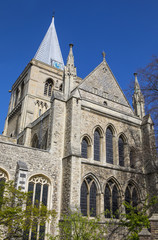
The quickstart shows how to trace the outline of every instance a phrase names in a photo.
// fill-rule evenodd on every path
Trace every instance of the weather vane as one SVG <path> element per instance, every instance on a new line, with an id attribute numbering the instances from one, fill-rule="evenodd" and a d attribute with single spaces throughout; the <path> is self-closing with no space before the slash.
<path id="1" fill-rule="evenodd" d="M 53 10 L 53 18 L 55 15 L 55 10 Z"/>

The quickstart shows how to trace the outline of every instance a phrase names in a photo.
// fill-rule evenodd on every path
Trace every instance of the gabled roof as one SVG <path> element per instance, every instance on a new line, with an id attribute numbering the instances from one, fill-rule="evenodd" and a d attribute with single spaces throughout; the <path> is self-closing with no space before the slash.
<path id="1" fill-rule="evenodd" d="M 56 31 L 54 23 L 54 18 L 53 16 L 52 21 L 45 36 L 38 49 L 36 53 L 34 58 L 40 61 L 55 67 L 57 68 L 64 69 L 64 64 L 60 48 Z"/>
<path id="2" fill-rule="evenodd" d="M 93 98 L 93 93 L 97 96 L 103 97 L 108 100 L 113 102 L 117 102 L 117 103 L 129 108 L 131 112 L 132 115 L 133 113 L 133 111 L 129 103 L 119 85 L 112 72 L 105 59 L 79 84 L 78 88 L 87 92 L 92 93 L 91 95 L 92 96 L 88 95 L 89 100 L 91 97 L 93 102 L 94 96 Z"/>

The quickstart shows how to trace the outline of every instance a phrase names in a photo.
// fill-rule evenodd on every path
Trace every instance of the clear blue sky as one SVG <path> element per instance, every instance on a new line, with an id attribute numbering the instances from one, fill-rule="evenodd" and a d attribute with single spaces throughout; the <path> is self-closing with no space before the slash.
<path id="1" fill-rule="evenodd" d="M 70 43 L 74 43 L 74 53 L 78 76 L 85 78 L 102 60 L 101 52 L 104 50 L 106 53 L 106 59 L 122 89 L 126 89 L 131 78 L 133 78 L 133 73 L 138 69 L 144 67 L 147 63 L 151 61 L 152 55 L 158 55 L 158 0 L 85 0 L 75 1 L 69 0 L 65 1 L 43 0 L 6 0 L 0 2 L 0 76 L 1 80 L 0 91 L 0 133 L 2 132 L 9 102 L 10 94 L 8 91 L 27 64 L 34 56 L 50 24 L 53 12 L 55 9 L 55 24 L 61 49 L 65 64 L 67 57 Z"/>

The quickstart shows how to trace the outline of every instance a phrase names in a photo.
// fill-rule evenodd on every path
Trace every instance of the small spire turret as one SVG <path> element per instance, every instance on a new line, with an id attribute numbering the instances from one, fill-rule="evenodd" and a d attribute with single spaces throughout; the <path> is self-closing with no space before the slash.
<path id="1" fill-rule="evenodd" d="M 144 107 L 145 104 L 144 97 L 141 91 L 139 83 L 137 77 L 137 73 L 134 73 L 135 79 L 134 91 L 133 98 L 133 106 L 135 114 L 139 117 L 142 118 L 145 116 L 145 112 Z"/>
<path id="2" fill-rule="evenodd" d="M 70 48 L 67 60 L 67 63 L 65 67 L 65 81 L 64 79 L 65 83 L 65 90 L 64 90 L 66 97 L 68 97 L 73 89 L 74 89 L 75 85 L 76 77 L 77 76 L 76 67 L 74 65 L 74 57 L 72 47 L 73 49 L 73 45 L 72 43 L 70 44 L 69 45 Z"/>

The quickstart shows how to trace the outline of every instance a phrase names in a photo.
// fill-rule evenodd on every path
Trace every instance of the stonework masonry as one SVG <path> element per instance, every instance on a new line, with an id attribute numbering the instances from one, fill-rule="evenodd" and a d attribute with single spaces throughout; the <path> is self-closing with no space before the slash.
<path id="1" fill-rule="evenodd" d="M 65 68 L 60 68 L 60 64 L 55 58 L 50 65 L 36 59 L 31 60 L 22 73 L 13 85 L 9 107 L 3 134 L 0 138 L 0 171 L 3 172 L 8 180 L 18 181 L 16 173 L 18 164 L 26 167 L 27 175 L 23 189 L 28 190 L 29 182 L 32 177 L 38 178 L 47 179 L 49 183 L 48 200 L 48 208 L 57 210 L 57 221 L 61 220 L 62 213 L 66 213 L 71 209 L 79 209 L 86 215 L 90 216 L 91 204 L 96 211 L 95 214 L 102 214 L 106 209 L 106 190 L 107 185 L 112 190 L 115 185 L 116 196 L 113 200 L 124 212 L 126 210 L 121 206 L 125 199 L 129 188 L 131 192 L 131 201 L 134 201 L 133 195 L 137 201 L 145 197 L 148 193 L 158 195 L 158 176 L 155 168 L 156 160 L 153 123 L 150 115 L 144 115 L 144 106 L 143 97 L 140 89 L 139 84 L 135 84 L 134 101 L 134 112 L 126 98 L 105 59 L 83 80 L 77 76 L 72 49 L 73 44 L 70 44 L 70 50 Z M 52 226 L 49 226 L 46 231 L 55 234 Z M 157 231 L 157 226 L 153 219 L 153 231 Z M 115 239 L 121 239 L 120 232 Z M 105 215 L 103 221 L 107 220 Z M 45 54 L 41 49 L 41 54 Z M 108 201 L 112 202 L 112 198 Z"/>

